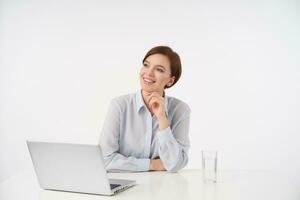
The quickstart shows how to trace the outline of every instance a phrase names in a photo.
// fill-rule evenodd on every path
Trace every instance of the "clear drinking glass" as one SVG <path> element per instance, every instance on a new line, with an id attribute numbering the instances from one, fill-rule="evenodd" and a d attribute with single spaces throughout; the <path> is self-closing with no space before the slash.
<path id="1" fill-rule="evenodd" d="M 207 181 L 216 183 L 215 182 L 217 181 L 217 158 L 218 152 L 216 151 L 207 150 L 203 150 L 202 153 L 202 163 L 203 177 L 203 181 L 207 182 Z"/>

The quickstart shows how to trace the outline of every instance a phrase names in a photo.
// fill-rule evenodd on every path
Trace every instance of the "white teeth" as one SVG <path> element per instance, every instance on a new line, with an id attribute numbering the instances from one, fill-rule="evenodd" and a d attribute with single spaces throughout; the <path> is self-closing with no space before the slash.
<path id="1" fill-rule="evenodd" d="M 148 83 L 153 83 L 155 82 L 146 78 L 144 78 L 144 81 Z"/>

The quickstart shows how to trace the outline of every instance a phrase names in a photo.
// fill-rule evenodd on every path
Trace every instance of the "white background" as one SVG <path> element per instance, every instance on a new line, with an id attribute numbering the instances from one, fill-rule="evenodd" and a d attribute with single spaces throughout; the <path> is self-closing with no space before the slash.
<path id="1" fill-rule="evenodd" d="M 190 130 L 191 146 L 189 168 L 201 168 L 200 150 L 205 149 L 219 149 L 219 169 L 265 169 L 278 171 L 291 178 L 295 183 L 300 185 L 300 91 L 300 1 L 221 1 L 115 1 L 35 0 L 0 0 L 0 176 L 0 182 L 21 170 L 32 167 L 25 143 L 26 139 L 97 144 L 102 124 L 111 98 L 128 93 L 135 92 L 139 89 L 138 72 L 144 55 L 152 47 L 158 45 L 168 45 L 178 52 L 182 59 L 183 69 L 182 77 L 176 86 L 166 91 L 168 95 L 177 97 L 190 105 L 192 112 Z"/>

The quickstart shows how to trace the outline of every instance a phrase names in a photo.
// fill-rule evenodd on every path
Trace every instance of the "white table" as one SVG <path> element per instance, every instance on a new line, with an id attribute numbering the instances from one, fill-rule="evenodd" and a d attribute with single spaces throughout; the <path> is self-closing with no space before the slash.
<path id="1" fill-rule="evenodd" d="M 157 172 L 135 173 L 120 173 L 108 174 L 112 178 L 118 178 L 133 179 L 137 180 L 137 185 L 112 197 L 74 193 L 50 191 L 40 189 L 35 175 L 33 171 L 28 170 L 11 177 L 0 184 L 0 200 L 89 200 L 113 199 L 128 200 L 145 200 L 150 199 L 179 200 L 200 199 L 211 200 L 261 200 L 300 200 L 300 188 L 297 188 L 286 179 L 274 173 L 266 171 L 220 171 L 218 174 L 218 183 L 206 183 L 202 181 L 202 174 L 201 170 L 183 170 L 178 173 Z"/>

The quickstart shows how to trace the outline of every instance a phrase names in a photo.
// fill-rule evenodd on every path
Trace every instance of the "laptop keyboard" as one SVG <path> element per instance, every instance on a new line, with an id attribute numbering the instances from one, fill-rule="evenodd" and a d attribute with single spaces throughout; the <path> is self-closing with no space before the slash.
<path id="1" fill-rule="evenodd" d="M 115 188 L 120 186 L 120 184 L 110 184 L 110 186 L 111 190 Z"/>

